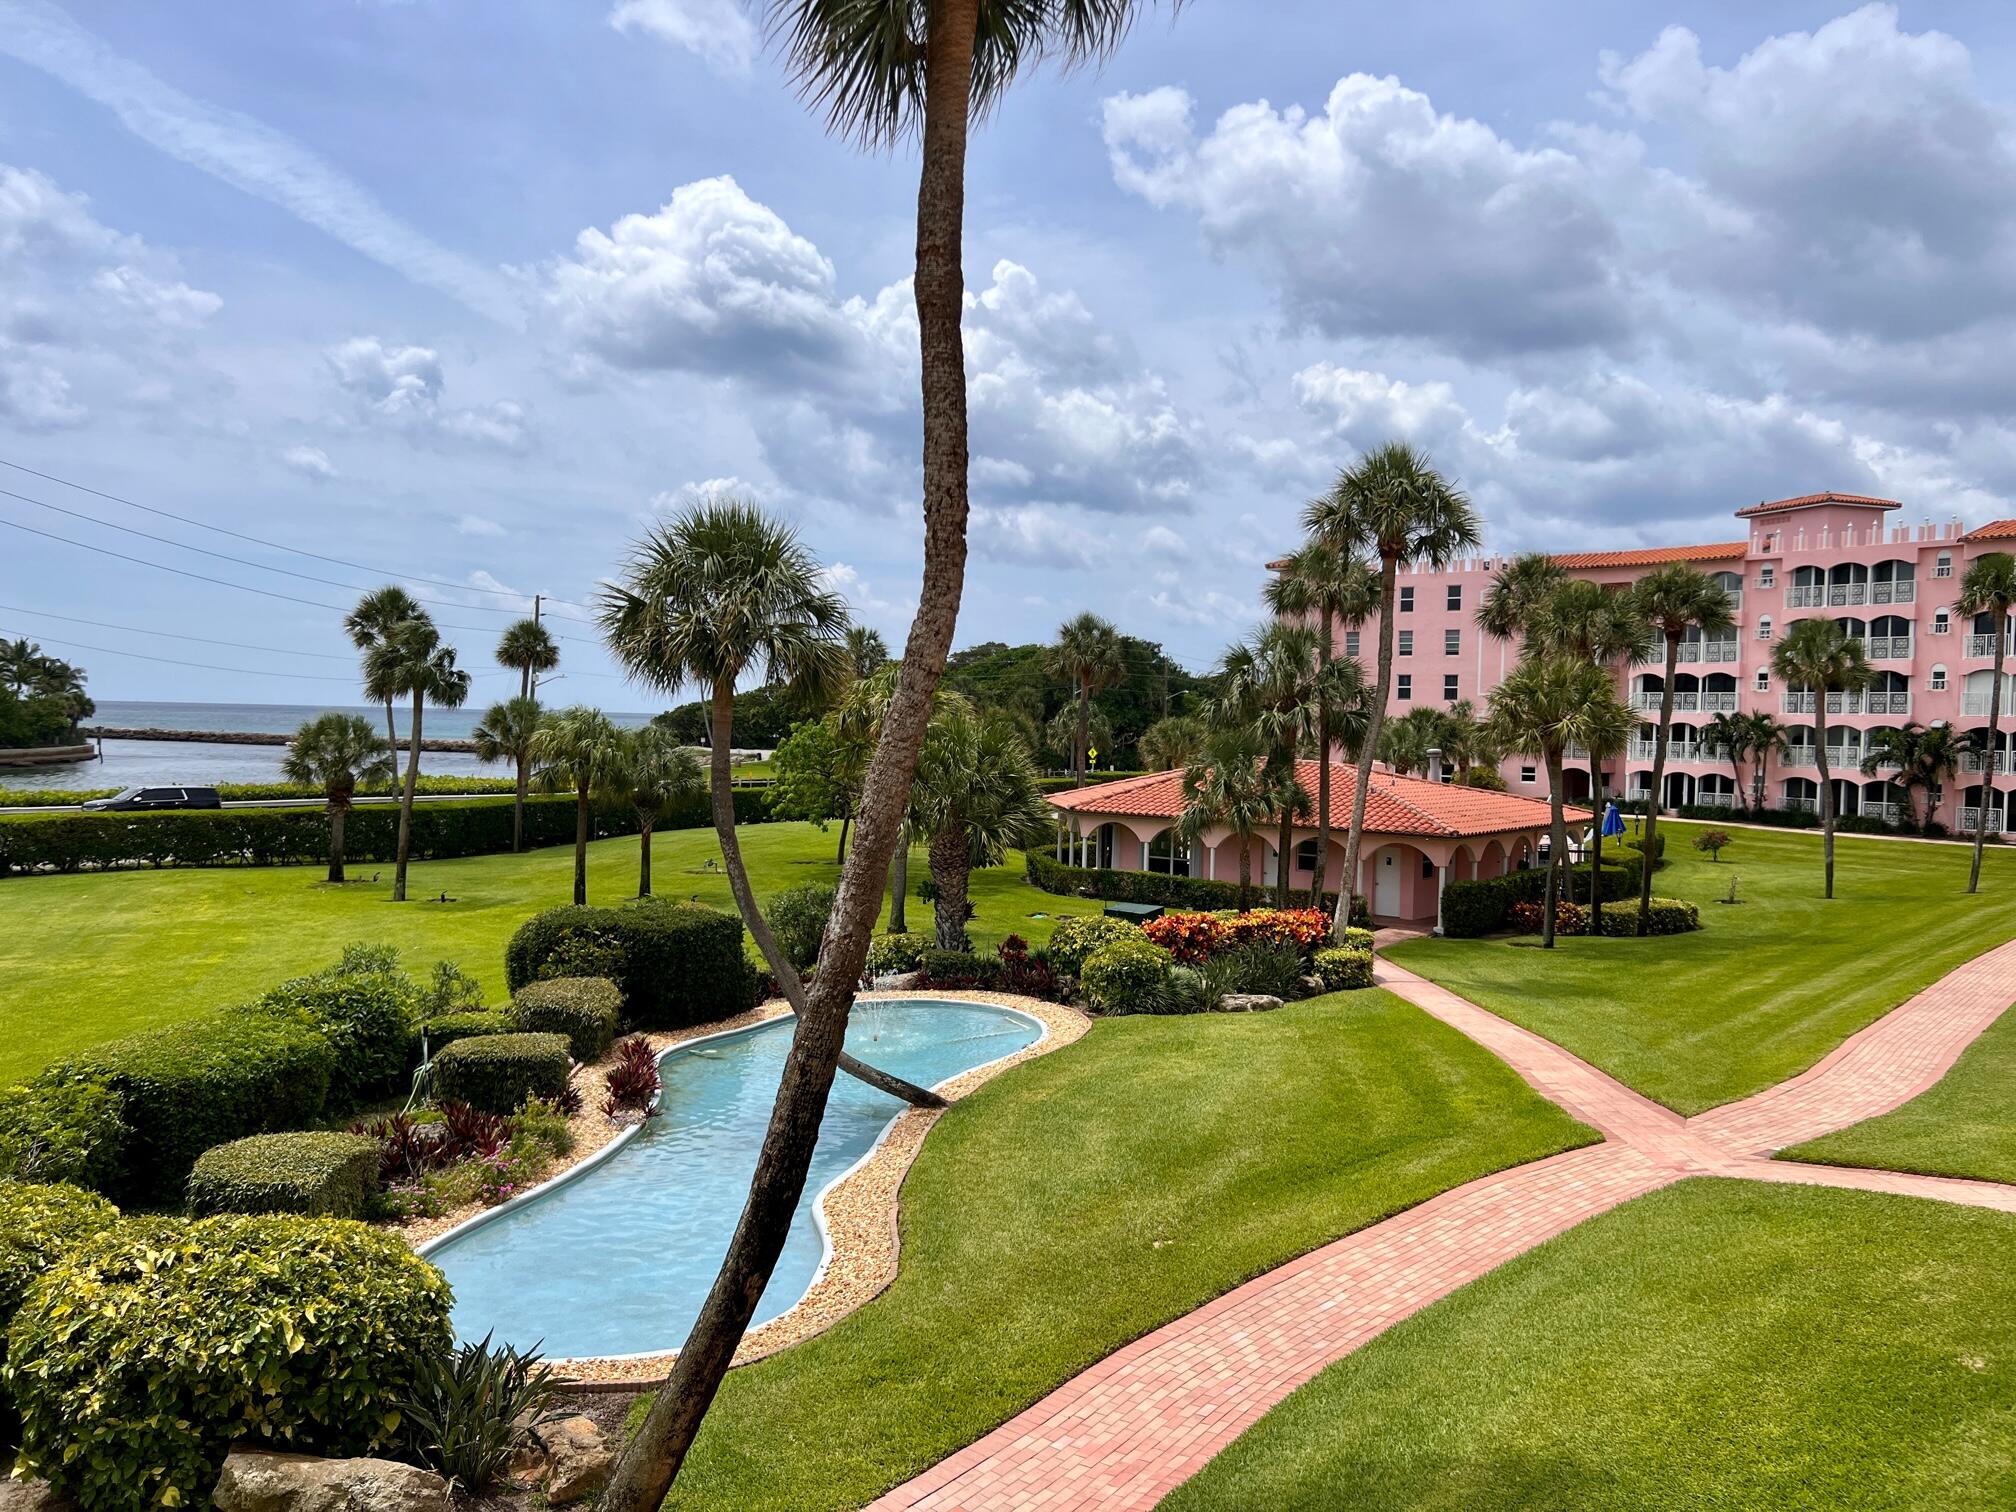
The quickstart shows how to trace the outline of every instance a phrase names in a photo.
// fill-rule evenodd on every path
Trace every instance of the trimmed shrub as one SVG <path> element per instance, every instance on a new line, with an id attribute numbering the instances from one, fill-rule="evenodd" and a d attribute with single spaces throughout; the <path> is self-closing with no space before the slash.
<path id="1" fill-rule="evenodd" d="M 1239 908 L 1241 901 L 1236 883 L 1141 872 L 1074 867 L 1036 851 L 1025 852 L 1025 868 L 1031 884 L 1053 894 L 1129 902 L 1152 903 L 1192 910 L 1227 910 Z M 1353 897 L 1350 922 L 1368 925 L 1371 917 L 1364 897 Z M 1326 914 L 1335 910 L 1336 893 L 1326 893 L 1321 903 Z M 1256 886 L 1254 893 L 1257 898 L 1264 891 Z"/>
<path id="2" fill-rule="evenodd" d="M 1103 946 L 1118 940 L 1145 938 L 1142 928 L 1124 920 L 1099 916 L 1061 918 L 1055 926 L 1048 948 L 1049 957 L 1054 968 L 1065 975 L 1080 976 L 1087 957 Z"/>
<path id="3" fill-rule="evenodd" d="M 648 899 L 615 908 L 557 908 L 535 916 L 515 933 L 506 950 L 507 982 L 514 993 L 530 982 L 554 974 L 544 969 L 550 961 L 564 958 L 578 961 L 586 940 L 622 951 L 621 975 L 616 977 L 628 1021 L 645 1029 L 671 1029 L 718 1021 L 746 1011 L 757 1002 L 757 976 L 743 949 L 743 928 L 739 917 L 693 903 Z M 579 975 L 578 969 L 558 974 Z"/>
<path id="4" fill-rule="evenodd" d="M 1655 897 L 1651 898 L 1647 933 L 1654 935 L 1669 935 L 1697 930 L 1702 926 L 1698 908 L 1692 901 Z M 1602 934 L 1607 937 L 1627 937 L 1636 935 L 1637 909 L 1635 904 L 1604 912 Z"/>
<path id="5" fill-rule="evenodd" d="M 1329 914 L 1313 909 L 1282 909 L 1262 908 L 1235 915 L 1226 921 L 1226 943 L 1230 949 L 1253 944 L 1288 945 L 1304 958 L 1328 940 L 1332 922 Z"/>
<path id="6" fill-rule="evenodd" d="M 919 986 L 942 989 L 984 989 L 996 987 L 1003 972 L 999 959 L 979 956 L 966 952 L 931 949 L 924 952 L 919 969 Z"/>
<path id="7" fill-rule="evenodd" d="M 481 1010 L 442 1015 L 425 1021 L 415 1035 L 424 1034 L 430 1054 L 437 1054 L 448 1045 L 460 1040 L 484 1036 L 519 1032 L 519 1026 L 512 1012 L 505 1010 Z"/>
<path id="8" fill-rule="evenodd" d="M 1544 900 L 1514 903 L 1508 912 L 1507 923 L 1516 932 L 1539 935 L 1544 929 L 1546 909 Z M 1587 933 L 1587 914 L 1579 905 L 1565 900 L 1556 899 L 1554 932 L 1558 936 L 1578 936 Z"/>
<path id="9" fill-rule="evenodd" d="M 0 1089 L 0 1180 L 68 1184 L 101 1191 L 116 1184 L 127 1134 L 120 1095 L 101 1083 L 83 1078 L 72 1083 L 31 1085 Z"/>
<path id="10" fill-rule="evenodd" d="M 124 1145 L 121 1174 L 110 1190 L 124 1201 L 158 1207 L 179 1204 L 190 1169 L 203 1151 L 249 1134 L 300 1127 L 314 1122 L 324 1111 L 337 1055 L 326 1038 L 304 1023 L 289 1018 L 240 1010 L 111 1041 L 43 1073 L 39 1085 L 69 1085 L 82 1081 L 108 1086 L 120 1096 L 129 1136 Z"/>
<path id="11" fill-rule="evenodd" d="M 433 1062 L 434 1090 L 437 1100 L 462 1102 L 480 1110 L 501 1114 L 513 1112 L 530 1097 L 556 1098 L 567 1085 L 570 1062 L 567 1038 L 559 1033 L 511 1033 L 468 1038 L 456 1041 L 437 1054 Z"/>
<path id="12" fill-rule="evenodd" d="M 430 1362 L 451 1347 L 450 1290 L 441 1274 L 398 1239 L 347 1220 L 225 1216 L 192 1222 L 128 1222 L 76 1245 L 29 1290 L 10 1335 L 11 1379 L 22 1421 L 22 1461 L 59 1491 L 93 1508 L 196 1504 L 208 1496 L 229 1445 L 239 1439 L 300 1453 L 344 1456 L 376 1452 L 393 1443 L 400 1424 L 398 1405 L 412 1396 Z"/>
<path id="13" fill-rule="evenodd" d="M 405 1081 L 413 1029 L 419 1007 L 419 989 L 401 973 L 381 970 L 347 971 L 338 969 L 284 982 L 261 997 L 251 1011 L 289 1018 L 313 1028 L 327 1040 L 335 1054 L 328 1104 L 335 1111 L 346 1111 L 394 1092 Z"/>
<path id="14" fill-rule="evenodd" d="M 517 1030 L 556 1033 L 567 1036 L 571 1058 L 587 1065 L 600 1060 L 608 1051 L 616 1036 L 622 1000 L 620 991 L 612 981 L 593 978 L 554 978 L 527 984 L 514 996 L 510 1016 Z"/>
<path id="15" fill-rule="evenodd" d="M 836 894 L 832 884 L 806 883 L 783 890 L 773 897 L 763 914 L 786 958 L 801 971 L 811 967 L 817 959 Z"/>
<path id="16" fill-rule="evenodd" d="M 1513 904 L 1544 899 L 1546 883 L 1546 868 L 1537 866 L 1530 870 L 1497 877 L 1448 883 L 1442 895 L 1443 935 L 1452 938 L 1476 937 L 1505 928 Z M 1601 895 L 1606 905 L 1636 898 L 1640 882 L 1641 853 L 1634 847 L 1618 842 L 1605 847 Z M 1591 864 L 1585 860 L 1568 868 L 1568 892 L 1571 902 L 1586 903 L 1590 900 Z M 1663 852 L 1665 835 L 1657 836 L 1657 848 Z"/>
<path id="17" fill-rule="evenodd" d="M 1373 954 L 1369 948 L 1333 947 L 1316 950 L 1312 963 L 1315 975 L 1321 980 L 1326 991 L 1334 992 L 1369 988 L 1373 986 Z"/>
<path id="18" fill-rule="evenodd" d="M 1371 952 L 1374 944 L 1374 932 L 1368 928 L 1355 927 L 1347 927 L 1344 935 L 1343 948 Z"/>
<path id="19" fill-rule="evenodd" d="M 900 932 L 873 936 L 869 945 L 866 960 L 867 968 L 872 975 L 891 975 L 919 970 L 924 953 L 930 946 L 930 937 L 916 933 Z"/>
<path id="20" fill-rule="evenodd" d="M 222 1213 L 265 1214 L 285 1213 L 330 1217 L 360 1217 L 376 1188 L 383 1150 L 377 1140 L 357 1134 L 315 1131 L 300 1131 L 251 1136 L 208 1150 L 195 1162 L 186 1189 L 186 1205 L 193 1216 L 202 1217 Z"/>
<path id="21" fill-rule="evenodd" d="M 1114 939 L 1098 947 L 1084 962 L 1079 977 L 1089 1005 L 1097 1013 L 1119 1015 L 1153 1012 L 1168 994 L 1173 957 L 1170 952 L 1137 935 L 1133 938 Z"/>
<path id="22" fill-rule="evenodd" d="M 102 1198 L 70 1185 L 0 1181 L 0 1368 L 6 1364 L 8 1327 L 34 1281 L 78 1244 L 108 1230 L 120 1220 L 118 1209 Z M 0 1443 L 8 1443 L 13 1414 L 4 1378 L 0 1373 Z"/>
<path id="23" fill-rule="evenodd" d="M 1182 911 L 1171 911 L 1140 926 L 1142 933 L 1150 942 L 1169 950 L 1177 963 L 1192 967 L 1201 965 L 1224 949 L 1228 936 L 1227 920 L 1216 914 Z"/>

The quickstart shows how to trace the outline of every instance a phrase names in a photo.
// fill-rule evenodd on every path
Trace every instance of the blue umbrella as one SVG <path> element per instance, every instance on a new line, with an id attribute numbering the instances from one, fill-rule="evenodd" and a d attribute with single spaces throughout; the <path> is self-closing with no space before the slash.
<path id="1" fill-rule="evenodd" d="M 1625 834 L 1626 828 L 1618 809 L 1614 803 L 1606 804 L 1601 833 L 1606 838 L 1620 837 Z"/>

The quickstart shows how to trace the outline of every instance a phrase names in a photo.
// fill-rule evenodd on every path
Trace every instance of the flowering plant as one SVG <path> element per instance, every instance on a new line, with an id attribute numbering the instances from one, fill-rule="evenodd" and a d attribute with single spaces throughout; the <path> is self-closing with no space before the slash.
<path id="1" fill-rule="evenodd" d="M 1229 929 L 1225 919 L 1209 913 L 1169 912 L 1147 922 L 1141 927 L 1150 942 L 1169 951 L 1177 963 L 1188 966 L 1199 966 L 1226 947 Z"/>
<path id="2" fill-rule="evenodd" d="M 1250 944 L 1282 944 L 1294 946 L 1306 956 L 1328 941 L 1331 919 L 1322 909 L 1259 909 L 1235 916 L 1228 923 L 1228 945 L 1234 947 Z"/>

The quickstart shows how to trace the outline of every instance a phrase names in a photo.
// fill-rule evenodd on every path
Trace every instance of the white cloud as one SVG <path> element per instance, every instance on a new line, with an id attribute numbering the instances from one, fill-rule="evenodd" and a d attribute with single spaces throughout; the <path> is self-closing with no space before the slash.
<path id="1" fill-rule="evenodd" d="M 508 532 L 498 521 L 471 513 L 463 513 L 456 518 L 455 527 L 458 533 L 464 536 L 484 538 L 496 538 L 505 536 Z"/>
<path id="2" fill-rule="evenodd" d="M 526 451 L 531 443 L 531 428 L 523 405 L 503 399 L 475 409 L 454 408 L 444 402 L 445 374 L 437 351 L 423 346 L 390 344 L 375 336 L 355 337 L 325 351 L 324 360 L 339 389 L 349 397 L 356 416 L 370 423 L 387 425 L 419 439 L 468 442 L 513 453 Z"/>
<path id="3" fill-rule="evenodd" d="M 762 504 L 766 498 L 765 491 L 737 476 L 728 476 L 686 482 L 674 489 L 660 491 L 650 500 L 650 508 L 654 513 L 674 514 L 705 504 L 728 500 L 741 500 Z"/>
<path id="4" fill-rule="evenodd" d="M 757 30 L 739 0 L 621 0 L 609 14 L 609 24 L 621 32 L 641 31 L 695 53 L 719 71 L 731 74 L 746 74 L 761 42 Z"/>
<path id="5" fill-rule="evenodd" d="M 324 480 L 337 477 L 337 470 L 326 452 L 318 447 L 303 444 L 286 448 L 280 455 L 281 461 L 289 468 L 311 479 Z"/>

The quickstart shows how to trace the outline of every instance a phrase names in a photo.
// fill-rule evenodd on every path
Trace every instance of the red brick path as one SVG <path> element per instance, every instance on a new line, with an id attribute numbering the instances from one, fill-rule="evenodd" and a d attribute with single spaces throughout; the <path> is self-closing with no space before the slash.
<path id="1" fill-rule="evenodd" d="M 2016 1212 L 2016 1186 L 1768 1161 L 1764 1154 L 1890 1110 L 1931 1087 L 2016 994 L 2016 941 L 1962 966 L 1847 1042 L 1806 1073 L 1756 1096 L 1686 1121 L 1546 1040 L 1382 959 L 1377 981 L 1499 1055 L 1535 1089 L 1605 1135 L 1605 1142 L 1476 1180 L 1280 1267 L 1115 1352 L 995 1430 L 874 1503 L 876 1509 L 1130 1508 L 1151 1506 L 1198 1470 L 1288 1393 L 1389 1327 L 1506 1261 L 1604 1211 L 1689 1175 L 1707 1174 L 1898 1193 Z"/>

